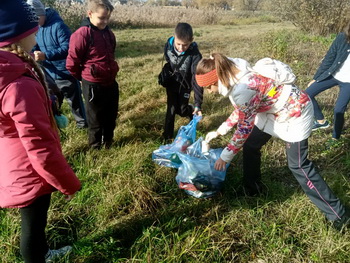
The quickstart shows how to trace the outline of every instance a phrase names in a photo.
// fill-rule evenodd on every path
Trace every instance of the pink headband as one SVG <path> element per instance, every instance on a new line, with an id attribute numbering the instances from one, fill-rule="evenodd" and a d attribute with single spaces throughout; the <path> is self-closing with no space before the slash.
<path id="1" fill-rule="evenodd" d="M 218 78 L 217 74 L 216 69 L 213 69 L 213 70 L 204 74 L 200 75 L 196 75 L 195 77 L 198 85 L 202 87 L 206 87 L 215 84 L 217 81 L 218 83 Z"/>

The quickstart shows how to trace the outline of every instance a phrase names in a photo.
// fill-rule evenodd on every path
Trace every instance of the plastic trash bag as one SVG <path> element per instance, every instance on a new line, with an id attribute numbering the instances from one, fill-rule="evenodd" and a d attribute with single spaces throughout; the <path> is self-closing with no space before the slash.
<path id="1" fill-rule="evenodd" d="M 181 164 L 181 161 L 178 156 L 176 152 L 174 152 L 167 150 L 162 149 L 158 149 L 152 152 L 152 160 L 159 165 L 166 167 L 175 168 L 179 168 Z"/>
<path id="2" fill-rule="evenodd" d="M 194 115 L 192 120 L 185 126 L 181 126 L 173 142 L 170 144 L 160 146 L 157 150 L 153 151 L 152 156 L 152 160 L 156 163 L 162 166 L 174 168 L 179 168 L 181 164 L 181 160 L 179 158 L 177 154 L 179 152 L 186 153 L 187 148 L 195 142 L 196 136 L 196 130 L 198 122 L 200 121 L 202 117 L 197 115 Z"/>
<path id="3" fill-rule="evenodd" d="M 215 170 L 214 166 L 222 151 L 222 148 L 212 149 L 204 153 L 202 151 L 202 145 L 203 139 L 202 137 L 195 141 L 196 135 L 196 127 L 202 116 L 197 116 L 195 115 L 192 121 L 187 125 L 180 128 L 174 142 L 171 144 L 161 146 L 152 153 L 152 160 L 159 165 L 179 169 L 175 179 L 180 189 L 184 189 L 186 193 L 198 198 L 203 198 L 215 195 L 222 187 L 225 180 L 227 169 L 229 165 L 228 163 L 224 172 Z"/>
<path id="4" fill-rule="evenodd" d="M 225 171 L 221 171 L 215 170 L 214 166 L 222 151 L 222 148 L 214 149 L 210 149 L 207 154 L 202 154 L 201 147 L 202 138 L 199 138 L 188 150 L 187 154 L 177 153 L 178 156 L 182 163 L 178 169 L 177 175 L 175 179 L 180 189 L 184 189 L 186 193 L 198 198 L 203 198 L 212 196 L 221 190 L 226 176 L 226 172 L 229 164 L 226 165 Z"/>
<path id="5" fill-rule="evenodd" d="M 191 145 L 186 149 L 186 154 L 190 155 L 191 156 L 199 158 L 203 158 L 205 157 L 203 153 L 202 152 L 202 147 L 201 147 L 203 139 L 201 136 L 200 138 Z"/>

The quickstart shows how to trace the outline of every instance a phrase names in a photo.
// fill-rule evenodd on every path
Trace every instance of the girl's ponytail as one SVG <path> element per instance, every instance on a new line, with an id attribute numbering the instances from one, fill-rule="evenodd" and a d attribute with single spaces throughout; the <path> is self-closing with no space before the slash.
<path id="1" fill-rule="evenodd" d="M 33 57 L 25 51 L 22 47 L 14 43 L 7 46 L 3 47 L 0 48 L 0 50 L 2 50 L 7 51 L 16 55 L 26 62 L 31 66 L 33 70 L 30 70 L 34 76 L 40 83 L 44 90 L 48 101 L 49 101 L 49 97 L 47 85 L 44 73 L 39 64 L 35 61 Z M 55 120 L 54 117 L 51 107 L 48 107 L 51 126 L 56 130 L 58 131 L 57 125 Z"/>
<path id="2" fill-rule="evenodd" d="M 220 80 L 224 86 L 229 87 L 230 85 L 230 79 L 236 79 L 236 75 L 239 71 L 236 66 L 234 62 L 230 60 L 225 56 L 220 53 L 214 53 L 209 57 L 211 58 L 205 58 L 201 59 L 197 65 L 196 71 L 196 75 L 204 75 L 214 70 L 216 71 L 215 73 L 217 77 L 216 78 L 216 83 L 219 79 Z M 197 82 L 198 84 L 198 79 Z"/>
<path id="3" fill-rule="evenodd" d="M 228 88 L 230 85 L 230 79 L 235 79 L 236 75 L 239 71 L 236 66 L 234 62 L 228 59 L 227 57 L 220 53 L 213 53 L 211 56 L 215 63 L 215 68 L 217 72 L 218 77 L 222 84 Z"/>

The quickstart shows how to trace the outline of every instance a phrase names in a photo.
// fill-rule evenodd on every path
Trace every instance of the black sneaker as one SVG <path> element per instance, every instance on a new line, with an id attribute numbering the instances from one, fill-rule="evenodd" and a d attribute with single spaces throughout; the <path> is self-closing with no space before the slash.
<path id="1" fill-rule="evenodd" d="M 90 144 L 90 149 L 95 150 L 100 150 L 102 147 L 101 143 L 93 143 L 95 144 Z"/>
<path id="2" fill-rule="evenodd" d="M 347 209 L 344 215 L 343 215 L 341 219 L 338 219 L 332 222 L 332 227 L 341 232 L 345 230 L 345 228 L 346 228 L 350 227 L 350 211 L 348 210 Z"/>
<path id="3" fill-rule="evenodd" d="M 312 128 L 312 131 L 315 131 L 319 129 L 325 129 L 329 127 L 330 127 L 330 125 L 328 121 L 327 120 L 322 124 L 316 121 L 314 121 L 314 124 Z"/>
<path id="4" fill-rule="evenodd" d="M 113 141 L 107 141 L 103 143 L 103 144 L 105 148 L 106 149 L 110 149 L 113 143 Z"/>
<path id="5" fill-rule="evenodd" d="M 253 197 L 266 196 L 268 192 L 268 189 L 263 183 L 259 182 L 261 183 L 256 183 L 248 186 L 246 185 L 242 185 L 237 191 L 237 195 L 240 196 L 246 196 Z"/>
<path id="6" fill-rule="evenodd" d="M 161 139 L 161 143 L 164 144 L 170 144 L 172 143 L 174 138 L 173 137 L 168 135 L 164 133 L 163 132 Z"/>

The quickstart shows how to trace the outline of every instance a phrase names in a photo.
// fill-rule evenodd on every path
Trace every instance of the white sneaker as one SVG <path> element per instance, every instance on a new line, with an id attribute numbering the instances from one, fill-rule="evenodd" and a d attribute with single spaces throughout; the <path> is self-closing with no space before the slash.
<path id="1" fill-rule="evenodd" d="M 59 249 L 55 250 L 53 250 L 49 249 L 49 250 L 45 256 L 45 262 L 48 263 L 54 262 L 56 260 L 64 257 L 69 254 L 72 250 L 72 247 L 70 246 L 66 246 Z"/>

